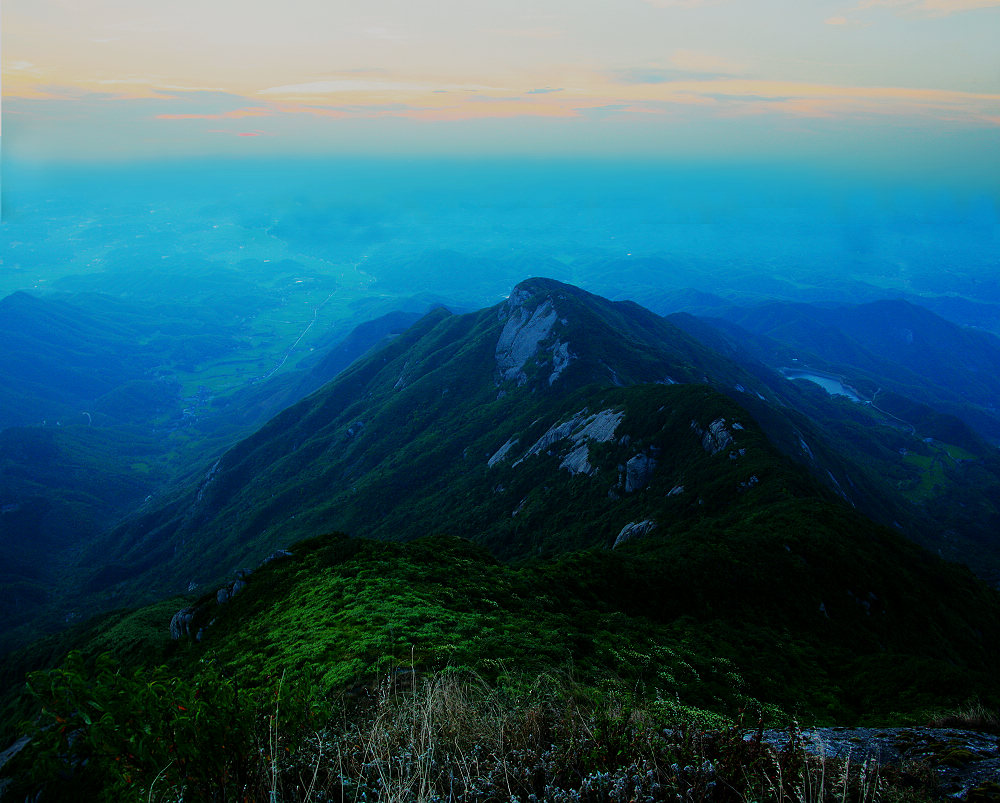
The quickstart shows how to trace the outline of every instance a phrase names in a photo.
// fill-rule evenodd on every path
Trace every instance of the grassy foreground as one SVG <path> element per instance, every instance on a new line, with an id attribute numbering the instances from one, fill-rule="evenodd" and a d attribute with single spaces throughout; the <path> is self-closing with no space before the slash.
<path id="1" fill-rule="evenodd" d="M 399 545 L 333 535 L 309 539 L 252 573 L 236 596 L 219 605 L 216 592 L 107 616 L 47 647 L 50 657 L 76 646 L 56 668 L 29 674 L 30 695 L 6 710 L 20 712 L 32 741 L 3 771 L 14 780 L 9 799 L 72 800 L 628 801 L 633 800 L 921 800 L 931 794 L 933 780 L 914 771 L 810 759 L 796 744 L 795 724 L 923 724 L 939 710 L 978 696 L 995 707 L 996 603 L 991 591 L 878 528 L 854 532 L 828 507 L 792 503 L 721 533 L 714 529 L 514 565 L 500 563 L 471 542 L 439 536 Z M 166 626 L 171 612 L 184 605 L 191 611 L 191 637 L 171 641 Z M 789 749 L 774 751 L 759 740 L 762 727 L 790 727 Z M 844 587 L 873 590 L 868 607 Z"/>
<path id="2" fill-rule="evenodd" d="M 642 703 L 622 689 L 585 689 L 568 678 L 548 675 L 495 686 L 470 672 L 393 673 L 363 695 L 313 696 L 279 678 L 264 694 L 240 692 L 235 684 L 217 678 L 190 685 L 156 672 L 125 675 L 115 672 L 111 660 L 99 661 L 94 678 L 84 681 L 78 655 L 37 690 L 50 704 L 71 701 L 79 707 L 65 717 L 47 709 L 33 735 L 32 761 L 9 792 L 13 800 L 43 789 L 40 800 L 165 801 L 202 800 L 307 801 L 651 801 L 668 800 L 745 801 L 916 801 L 936 799 L 933 773 L 927 766 L 881 767 L 875 762 L 812 756 L 803 750 L 796 725 L 789 726 L 787 745 L 777 750 L 762 741 L 763 720 L 742 714 L 734 721 L 660 700 Z"/>

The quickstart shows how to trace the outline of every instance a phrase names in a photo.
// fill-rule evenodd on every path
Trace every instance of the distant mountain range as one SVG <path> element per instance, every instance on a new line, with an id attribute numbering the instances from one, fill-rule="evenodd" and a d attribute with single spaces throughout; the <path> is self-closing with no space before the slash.
<path id="1" fill-rule="evenodd" d="M 775 367 L 800 363 L 844 375 L 871 398 L 882 389 L 930 406 L 941 413 L 957 416 L 991 442 L 1000 442 L 1000 338 L 986 332 L 959 327 L 914 304 L 898 299 L 854 306 L 840 305 L 832 307 L 786 303 L 725 310 L 723 318 L 741 329 L 728 329 L 763 361 Z"/>

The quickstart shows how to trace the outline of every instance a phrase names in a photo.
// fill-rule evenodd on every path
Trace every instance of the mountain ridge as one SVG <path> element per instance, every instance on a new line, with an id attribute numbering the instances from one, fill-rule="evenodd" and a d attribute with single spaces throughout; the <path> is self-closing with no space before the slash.
<path id="1" fill-rule="evenodd" d="M 442 308 L 427 315 L 380 350 L 353 364 L 332 382 L 273 418 L 255 433 L 226 451 L 197 484 L 180 493 L 177 500 L 118 528 L 97 549 L 121 563 L 151 562 L 146 545 L 154 545 L 157 562 L 167 565 L 193 545 L 204 566 L 209 556 L 220 563 L 215 575 L 261 557 L 295 537 L 318 530 L 342 530 L 394 540 L 422 533 L 411 521 L 415 509 L 422 527 L 483 538 L 499 500 L 514 492 L 489 476 L 510 470 L 496 454 L 514 438 L 520 442 L 521 453 L 551 430 L 563 427 L 577 457 L 561 452 L 553 470 L 577 485 L 576 495 L 591 479 L 569 472 L 573 465 L 595 467 L 590 450 L 621 461 L 613 474 L 627 476 L 627 463 L 641 453 L 616 444 L 591 444 L 585 456 L 570 420 L 628 408 L 632 395 L 652 419 L 660 420 L 648 397 L 675 398 L 679 409 L 710 403 L 718 412 L 699 420 L 699 414 L 668 424 L 672 433 L 693 426 L 705 432 L 715 420 L 738 421 L 743 414 L 728 401 L 699 389 L 709 380 L 728 397 L 783 422 L 796 395 L 793 386 L 774 374 L 757 375 L 704 346 L 676 326 L 632 302 L 613 302 L 551 279 L 530 279 L 519 284 L 504 303 L 476 313 L 455 315 Z M 863 477 L 833 461 L 841 480 L 825 469 L 816 472 L 842 497 L 861 494 Z M 790 452 L 805 448 L 813 461 L 820 459 L 821 433 L 812 428 L 810 449 L 798 432 L 809 423 L 803 418 L 788 434 Z M 174 576 L 175 590 L 209 578 L 188 558 L 188 577 Z M 507 515 L 530 506 L 537 489 L 510 502 Z M 497 533 L 485 540 L 507 557 L 516 555 Z M 590 542 L 610 542 L 627 520 Z M 470 493 L 467 510 L 456 508 L 453 496 Z M 627 390 L 651 382 L 662 390 Z M 735 449 L 731 465 L 749 462 Z M 748 482 L 754 471 L 732 482 Z M 678 480 L 663 491 L 685 484 Z"/>

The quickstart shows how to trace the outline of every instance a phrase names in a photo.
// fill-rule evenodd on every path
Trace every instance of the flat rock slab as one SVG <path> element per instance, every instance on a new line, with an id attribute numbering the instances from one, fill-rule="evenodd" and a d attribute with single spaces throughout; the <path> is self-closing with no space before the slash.
<path id="1" fill-rule="evenodd" d="M 806 728 L 798 733 L 799 744 L 808 752 L 814 755 L 860 762 L 874 758 L 878 763 L 899 766 L 920 763 L 930 766 L 936 775 L 941 793 L 956 799 L 965 799 L 970 791 L 988 784 L 1000 784 L 1000 736 L 988 733 L 950 728 L 834 728 Z M 787 746 L 791 738 L 788 731 L 764 731 L 763 741 L 779 750 Z"/>

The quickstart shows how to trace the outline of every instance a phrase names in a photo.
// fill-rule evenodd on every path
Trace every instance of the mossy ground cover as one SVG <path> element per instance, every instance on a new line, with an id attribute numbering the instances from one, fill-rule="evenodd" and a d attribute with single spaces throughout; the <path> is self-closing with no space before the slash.
<path id="1" fill-rule="evenodd" d="M 187 788 L 185 799 L 214 799 L 238 788 L 284 787 L 286 799 L 306 799 L 310 766 L 322 785 L 350 783 L 344 799 L 382 799 L 372 785 L 427 772 L 467 800 L 493 800 L 505 766 L 516 797 L 607 783 L 644 755 L 643 783 L 701 785 L 704 799 L 729 800 L 706 788 L 730 761 L 761 761 L 719 735 L 735 724 L 807 722 L 919 721 L 928 711 L 979 694 L 992 706 L 998 698 L 988 646 L 978 652 L 963 613 L 971 601 L 982 604 L 981 636 L 988 645 L 996 627 L 989 597 L 957 601 L 954 611 L 929 614 L 919 585 L 927 580 L 918 564 L 892 588 L 879 576 L 878 561 L 850 559 L 870 532 L 830 545 L 811 510 L 791 506 L 782 513 L 748 522 L 739 535 L 697 530 L 689 537 L 650 538 L 617 551 L 591 550 L 515 565 L 503 564 L 469 541 L 439 535 L 400 545 L 329 534 L 298 543 L 288 557 L 267 563 L 252 574 L 245 589 L 220 606 L 209 593 L 198 602 L 201 640 L 169 641 L 165 624 L 184 599 L 110 616 L 77 633 L 75 644 L 84 648 L 56 671 L 32 675 L 31 686 L 46 712 L 19 761 L 50 791 L 70 777 L 93 798 L 123 799 Z M 873 614 L 851 598 L 830 602 L 827 617 L 805 600 L 797 609 L 787 599 L 808 594 L 806 575 L 819 579 L 816 594 L 827 594 L 825 576 L 843 575 L 848 587 L 877 587 L 884 607 Z M 430 713 L 415 713 L 444 682 L 452 684 L 431 712 L 451 729 L 442 743 L 406 742 Z M 684 750 L 713 764 L 704 776 L 670 769 Z M 485 715 L 506 718 L 506 745 L 482 730 Z M 672 734 L 677 727 L 711 733 L 696 745 Z M 796 535 L 781 518 L 817 525 Z M 780 783 L 748 771 L 739 783 Z M 912 548 L 900 541 L 896 558 L 906 564 Z M 788 555 L 786 567 L 768 560 L 772 552 Z M 787 580 L 775 590 L 767 566 Z M 726 784 L 736 784 L 735 765 L 725 768 Z M 412 788 L 399 799 L 422 799 Z M 962 581 L 944 572 L 938 582 Z"/>

